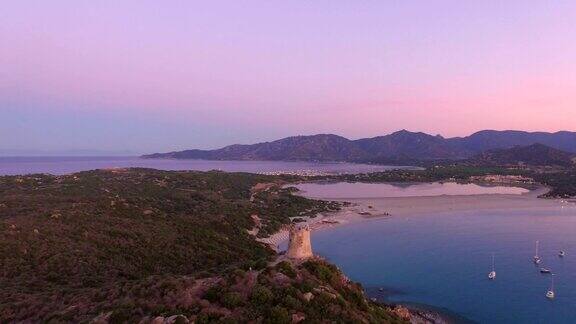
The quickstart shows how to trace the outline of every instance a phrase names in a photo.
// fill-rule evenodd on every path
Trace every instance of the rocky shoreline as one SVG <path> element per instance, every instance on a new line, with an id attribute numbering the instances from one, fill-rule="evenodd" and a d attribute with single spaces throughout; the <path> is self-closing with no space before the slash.
<path id="1" fill-rule="evenodd" d="M 449 324 L 454 323 L 446 320 L 441 314 L 429 311 L 425 311 L 407 307 L 403 305 L 397 305 L 392 310 L 396 315 L 408 321 L 412 324 Z"/>
<path id="2" fill-rule="evenodd" d="M 388 301 L 389 296 L 402 294 L 403 292 L 387 288 L 382 288 L 368 287 L 364 289 L 372 302 L 378 303 L 388 307 L 398 316 L 413 324 L 444 324 L 467 323 L 475 323 L 467 319 L 446 309 L 438 308 L 430 305 L 413 303 L 392 302 Z"/>

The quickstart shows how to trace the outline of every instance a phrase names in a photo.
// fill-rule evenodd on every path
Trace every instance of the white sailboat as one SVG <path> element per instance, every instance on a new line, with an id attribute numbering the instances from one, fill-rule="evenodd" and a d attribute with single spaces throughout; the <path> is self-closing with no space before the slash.
<path id="1" fill-rule="evenodd" d="M 535 254 L 533 258 L 533 262 L 536 264 L 540 264 L 541 262 L 541 258 L 539 256 L 539 242 L 538 240 L 536 241 Z"/>
<path id="2" fill-rule="evenodd" d="M 493 271 L 489 272 L 488 277 L 491 281 L 492 280 L 496 278 L 495 263 L 495 257 L 493 253 L 492 256 L 492 270 Z"/>
<path id="3" fill-rule="evenodd" d="M 560 250 L 562 251 L 559 251 L 558 256 L 562 258 L 562 257 L 566 256 L 564 255 L 566 254 L 564 250 Z"/>
<path id="4" fill-rule="evenodd" d="M 551 284 L 550 288 L 547 292 L 546 294 L 546 298 L 550 299 L 554 299 L 555 298 L 554 283 L 554 276 L 552 273 L 551 280 Z"/>

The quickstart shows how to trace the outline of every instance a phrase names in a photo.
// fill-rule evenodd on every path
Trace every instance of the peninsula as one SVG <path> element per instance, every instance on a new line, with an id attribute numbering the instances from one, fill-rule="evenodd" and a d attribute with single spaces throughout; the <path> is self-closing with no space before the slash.
<path id="1" fill-rule="evenodd" d="M 318 258 L 310 258 L 311 248 L 305 235 L 298 237 L 309 249 L 294 251 L 294 257 L 277 263 L 277 255 L 268 245 L 258 242 L 257 237 L 266 237 L 291 223 L 292 218 L 338 210 L 342 204 L 309 199 L 293 195 L 291 190 L 282 188 L 282 184 L 295 178 L 219 172 L 174 172 L 145 169 L 112 169 L 77 173 L 63 176 L 37 175 L 0 177 L 0 286 L 0 321 L 5 322 L 181 323 L 237 322 L 290 323 L 332 321 L 379 323 L 405 323 L 394 309 L 368 301 L 360 285 L 349 281 L 336 267 Z"/>

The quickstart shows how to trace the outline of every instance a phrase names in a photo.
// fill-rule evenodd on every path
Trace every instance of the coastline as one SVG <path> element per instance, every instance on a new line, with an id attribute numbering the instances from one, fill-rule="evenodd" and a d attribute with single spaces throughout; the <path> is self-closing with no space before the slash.
<path id="1" fill-rule="evenodd" d="M 314 231 L 325 230 L 335 227 L 377 218 L 415 216 L 430 213 L 446 213 L 473 210 L 493 210 L 550 208 L 551 207 L 563 208 L 567 206 L 574 208 L 574 203 L 559 199 L 538 198 L 550 190 L 544 186 L 538 186 L 526 193 L 520 194 L 498 194 L 422 196 L 412 197 L 360 198 L 314 198 L 351 203 L 336 212 L 320 214 L 315 217 L 308 217 L 300 224 L 307 224 Z M 404 303 L 391 303 L 386 301 L 386 297 L 382 298 L 382 293 L 372 293 L 367 289 L 367 296 L 376 302 L 389 306 L 398 314 L 408 319 L 412 323 L 475 323 L 448 309 L 440 309 L 431 305 Z M 288 240 L 288 229 L 284 229 L 265 239 L 260 239 L 260 241 L 268 244 L 280 253 L 280 246 Z M 301 196 L 306 196 L 304 192 L 299 192 Z"/>
<path id="2" fill-rule="evenodd" d="M 308 225 L 313 232 L 353 223 L 369 219 L 402 216 L 415 216 L 428 213 L 437 213 L 476 210 L 532 209 L 556 207 L 560 208 L 569 205 L 573 202 L 556 199 L 538 198 L 550 190 L 544 186 L 538 186 L 526 193 L 520 194 L 481 194 L 399 197 L 365 198 L 313 198 L 317 199 L 351 204 L 348 206 L 343 206 L 339 211 L 328 213 L 320 213 L 313 217 L 299 217 L 305 220 L 298 224 Z M 279 253 L 279 246 L 288 241 L 288 228 L 286 227 L 266 238 L 259 238 L 258 241 L 267 244 Z M 304 192 L 295 193 L 306 197 Z"/>
<path id="3" fill-rule="evenodd" d="M 470 324 L 477 323 L 458 314 L 448 309 L 435 307 L 430 305 L 411 303 L 402 303 L 398 304 L 395 304 L 397 309 L 406 309 L 410 315 L 410 322 L 414 324 Z"/>
<path id="4" fill-rule="evenodd" d="M 357 204 L 353 203 L 349 206 L 343 206 L 339 211 L 328 213 L 320 213 L 313 217 L 298 217 L 304 220 L 304 221 L 297 224 L 308 225 L 313 232 L 329 228 L 336 226 L 340 226 L 372 218 L 388 217 L 385 211 L 380 210 L 373 208 L 369 209 L 367 204 Z M 258 238 L 257 241 L 267 244 L 277 252 L 280 252 L 279 246 L 287 241 L 289 233 L 288 227 L 285 227 L 268 237 L 264 238 Z M 346 200 L 337 200 L 342 202 L 346 202 Z M 371 213 L 369 215 L 364 213 Z"/>

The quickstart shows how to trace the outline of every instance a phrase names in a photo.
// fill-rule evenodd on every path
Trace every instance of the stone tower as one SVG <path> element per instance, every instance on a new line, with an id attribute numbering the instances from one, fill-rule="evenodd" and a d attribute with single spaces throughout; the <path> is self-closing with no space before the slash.
<path id="1" fill-rule="evenodd" d="M 289 242 L 288 249 L 286 254 L 288 258 L 295 259 L 304 259 L 309 258 L 313 256 L 310 238 L 310 229 L 308 225 L 303 226 L 291 226 L 289 232 Z"/>

